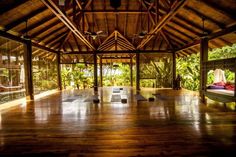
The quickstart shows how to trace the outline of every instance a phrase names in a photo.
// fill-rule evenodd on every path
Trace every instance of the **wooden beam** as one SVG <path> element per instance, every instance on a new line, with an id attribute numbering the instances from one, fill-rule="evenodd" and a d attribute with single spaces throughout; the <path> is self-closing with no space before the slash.
<path id="1" fill-rule="evenodd" d="M 32 46 L 34 46 L 40 49 L 54 53 L 59 53 L 59 52 L 45 46 L 41 45 L 37 43 L 32 42 Z"/>
<path id="2" fill-rule="evenodd" d="M 174 81 L 175 83 L 176 75 L 176 54 L 177 53 L 173 52 L 172 57 L 173 64 L 172 65 L 172 87 L 175 88 Z"/>
<path id="3" fill-rule="evenodd" d="M 208 40 L 212 40 L 216 38 L 218 38 L 224 35 L 231 33 L 236 32 L 236 24 L 233 25 L 228 27 L 222 30 L 212 33 L 205 37 L 209 38 L 208 39 Z M 191 43 L 189 43 L 178 49 L 176 49 L 176 51 L 180 51 L 188 48 L 193 47 L 199 44 L 200 44 L 201 40 L 201 39 L 197 40 L 196 40 Z"/>
<path id="4" fill-rule="evenodd" d="M 163 38 L 170 47 L 172 50 L 173 48 L 173 46 L 170 40 L 165 33 L 161 30 L 160 33 Z"/>
<path id="5" fill-rule="evenodd" d="M 188 6 L 185 6 L 184 9 L 185 9 L 189 12 L 196 15 L 201 18 L 203 18 L 207 21 L 213 24 L 218 26 L 218 27 L 222 29 L 225 28 L 225 25 L 222 23 L 218 21 L 213 18 L 209 17 L 195 9 Z"/>
<path id="6" fill-rule="evenodd" d="M 131 56 L 130 63 L 130 86 L 133 87 L 133 60 Z"/>
<path id="7" fill-rule="evenodd" d="M 138 94 L 140 90 L 140 53 L 138 52 L 136 52 L 136 90 Z"/>
<path id="8" fill-rule="evenodd" d="M 19 18 L 20 19 L 14 20 L 14 21 L 10 23 L 5 26 L 5 31 L 11 30 L 11 29 L 24 22 L 25 22 L 35 16 L 36 16 L 41 13 L 47 10 L 47 7 L 43 6 L 43 7 L 38 8 L 40 9 L 35 10 L 28 14 L 24 16 Z"/>
<path id="9" fill-rule="evenodd" d="M 49 46 L 54 43 L 57 42 L 62 38 L 68 33 L 68 29 L 67 31 L 65 31 L 57 35 L 49 40 L 50 41 L 44 42 L 44 43 Z"/>
<path id="10" fill-rule="evenodd" d="M 52 0 L 45 1 L 47 0 L 40 0 L 58 17 L 74 34 L 84 43 L 84 44 L 93 50 L 95 50 L 94 46 L 92 45 L 91 44 L 83 35 L 77 28 L 73 23 L 59 8 Z"/>
<path id="11" fill-rule="evenodd" d="M 213 2 L 215 1 L 210 2 L 212 1 L 203 1 L 205 0 L 199 2 L 202 3 L 210 7 L 223 15 L 225 15 L 231 18 L 232 19 L 236 20 L 235 13 L 236 15 L 235 9 L 234 11 L 230 11 L 230 9 L 228 9 L 221 7 L 218 3 L 217 5 L 217 1 Z"/>
<path id="12" fill-rule="evenodd" d="M 94 92 L 97 93 L 98 89 L 98 81 L 97 68 L 97 54 L 95 53 L 93 53 L 93 57 L 94 69 Z"/>
<path id="13" fill-rule="evenodd" d="M 103 87 L 103 74 L 102 61 L 102 57 L 100 57 L 100 87 Z"/>
<path id="14" fill-rule="evenodd" d="M 59 50 L 61 50 L 64 45 L 67 41 L 71 35 L 72 33 L 72 31 L 69 31 L 66 36 L 62 43 L 61 44 Z"/>
<path id="15" fill-rule="evenodd" d="M 65 26 L 63 24 L 62 26 L 55 29 L 49 33 L 48 33 L 44 35 L 40 38 L 40 41 L 43 41 L 56 33 L 57 33 L 63 29 L 64 29 Z M 35 38 L 37 36 L 32 36 L 31 34 L 31 38 Z M 42 31 L 42 33 L 43 33 L 43 32 Z M 38 33 L 38 35 L 39 35 L 39 34 Z"/>
<path id="16" fill-rule="evenodd" d="M 15 8 L 16 8 L 22 4 L 27 2 L 29 0 L 21 0 L 17 1 L 14 1 L 9 5 L 2 7 L 0 11 L 0 15 L 1 15 Z"/>
<path id="17" fill-rule="evenodd" d="M 118 50 L 116 51 L 96 51 L 97 54 L 118 54 L 116 53 L 123 54 L 135 54 L 136 52 L 136 50 Z M 172 50 L 141 50 L 138 52 L 145 54 L 150 54 L 165 53 L 172 53 Z M 93 51 L 76 51 L 69 53 L 64 53 L 67 54 L 92 54 L 95 52 Z"/>
<path id="18" fill-rule="evenodd" d="M 205 97 L 204 92 L 206 91 L 207 75 L 206 66 L 205 68 L 204 63 L 208 61 L 208 40 L 207 38 L 203 38 L 202 40 L 201 38 L 200 49 L 200 95 L 203 102 L 205 102 Z"/>
<path id="19" fill-rule="evenodd" d="M 78 51 L 81 51 L 80 46 L 75 35 L 73 33 L 72 35 L 78 49 Z"/>
<path id="20" fill-rule="evenodd" d="M 32 63 L 32 44 L 31 40 L 26 40 L 26 42 L 24 44 L 24 64 L 25 80 L 25 88 L 26 92 L 25 90 L 26 98 L 28 100 L 34 100 L 34 93 L 33 82 Z"/>
<path id="21" fill-rule="evenodd" d="M 129 9 L 131 10 L 126 9 L 120 10 L 116 10 L 112 9 L 110 10 L 106 9 L 108 10 L 96 9 L 98 10 L 84 10 L 84 13 L 87 14 L 94 14 L 92 13 L 101 14 L 149 14 L 148 11 L 150 11 L 146 9 L 141 11 L 142 10 L 137 10 L 131 9 L 133 10 Z"/>
<path id="22" fill-rule="evenodd" d="M 190 35 L 189 35 L 186 33 L 182 31 L 181 31 L 178 29 L 172 26 L 167 24 L 165 28 L 169 30 L 171 30 L 177 33 L 174 34 L 179 33 L 177 34 L 182 35 L 180 36 L 182 39 L 182 36 L 185 38 L 187 38 L 189 40 L 193 40 L 194 38 Z"/>
<path id="23" fill-rule="evenodd" d="M 126 14 L 125 17 L 124 30 L 124 36 L 128 35 L 127 34 L 127 30 L 128 24 L 127 26 L 128 20 L 128 14 Z M 129 6 L 129 1 L 126 1 L 126 10 L 128 10 Z M 104 1 L 105 1 L 106 0 L 104 0 Z"/>
<path id="24" fill-rule="evenodd" d="M 172 9 L 172 10 L 161 18 L 158 23 L 153 30 L 150 31 L 149 34 L 153 34 L 157 33 L 172 19 L 182 7 L 186 4 L 187 0 L 180 0 Z M 150 41 L 153 37 L 154 36 L 147 36 L 146 38 L 141 41 L 141 42 L 137 47 L 137 49 L 140 49 L 141 48 Z"/>

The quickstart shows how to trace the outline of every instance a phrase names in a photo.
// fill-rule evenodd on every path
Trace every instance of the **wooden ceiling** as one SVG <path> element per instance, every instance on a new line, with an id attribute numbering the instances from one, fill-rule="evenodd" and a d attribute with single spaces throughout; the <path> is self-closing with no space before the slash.
<path id="1" fill-rule="evenodd" d="M 65 0 L 65 6 L 59 6 L 59 0 L 2 0 L 0 3 L 0 30 L 21 37 L 27 35 L 34 43 L 50 50 L 72 55 L 78 58 L 92 58 L 82 56 L 87 55 L 91 55 L 94 51 L 102 53 L 111 51 L 110 55 L 124 51 L 121 56 L 125 57 L 130 55 L 134 51 L 149 53 L 153 52 L 157 53 L 164 52 L 177 52 L 177 57 L 186 56 L 199 51 L 199 42 L 202 36 L 208 36 L 210 40 L 209 47 L 212 48 L 221 47 L 225 45 L 230 45 L 236 42 L 236 0 L 138 0 L 121 0 L 121 6 L 115 9 L 110 6 L 110 0 Z M 95 37 L 87 32 L 98 32 L 103 32 Z M 0 41 L 0 48 L 7 44 Z M 34 56 L 40 54 L 40 52 L 33 52 Z M 142 36 L 141 32 L 145 32 L 146 36 Z M 50 58 L 56 58 L 52 54 Z M 76 59 L 71 56 L 71 60 Z"/>

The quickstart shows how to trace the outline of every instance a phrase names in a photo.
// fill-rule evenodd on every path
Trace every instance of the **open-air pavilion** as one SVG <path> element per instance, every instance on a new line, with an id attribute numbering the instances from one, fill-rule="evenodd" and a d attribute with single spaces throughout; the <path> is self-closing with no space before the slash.
<path id="1" fill-rule="evenodd" d="M 236 58 L 227 58 L 216 60 L 208 60 L 208 50 L 236 43 L 236 0 L 230 0 L 114 0 L 1 0 L 0 5 L 0 108 L 0 156 L 69 156 L 168 156 L 234 156 L 236 143 L 236 113 L 225 108 L 226 103 L 236 103 L 236 87 L 233 91 L 207 89 L 208 71 L 218 69 L 227 69 L 234 73 L 234 85 L 236 81 Z M 175 59 L 200 53 L 200 88 L 199 93 L 186 90 L 175 90 L 177 68 Z M 85 89 L 65 89 L 62 78 L 62 66 L 75 64 L 91 65 L 93 69 L 92 74 L 93 86 Z M 140 66 L 151 61 L 159 61 L 163 58 L 167 58 L 171 66 L 166 79 L 169 88 L 143 88 L 140 84 L 141 79 L 151 79 L 151 76 L 144 76 Z M 103 82 L 104 72 L 103 67 L 115 63 L 121 63 L 130 66 L 129 86 L 115 87 L 106 87 Z"/>

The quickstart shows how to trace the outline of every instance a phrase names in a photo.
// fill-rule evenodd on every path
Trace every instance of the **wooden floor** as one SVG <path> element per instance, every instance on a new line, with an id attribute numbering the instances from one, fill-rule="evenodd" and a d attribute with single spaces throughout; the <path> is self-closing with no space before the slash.
<path id="1" fill-rule="evenodd" d="M 142 89 L 141 94 L 146 98 L 151 97 L 153 93 L 158 93 L 155 102 L 141 101 L 136 101 L 135 92 L 129 88 L 124 88 L 128 97 L 128 103 L 124 104 L 117 102 L 111 102 L 112 94 L 120 95 L 113 92 L 112 88 L 99 89 L 99 97 L 102 101 L 98 104 L 92 104 L 92 90 L 78 91 L 66 91 L 26 104 L 20 106 L 0 114 L 0 157 L 68 157 L 95 156 L 107 157 L 112 156 L 130 157 L 155 156 L 236 156 L 236 112 L 219 105 L 206 105 L 200 104 L 198 96 L 193 93 L 185 91 L 174 91 L 170 89 L 157 90 L 151 89 Z"/>

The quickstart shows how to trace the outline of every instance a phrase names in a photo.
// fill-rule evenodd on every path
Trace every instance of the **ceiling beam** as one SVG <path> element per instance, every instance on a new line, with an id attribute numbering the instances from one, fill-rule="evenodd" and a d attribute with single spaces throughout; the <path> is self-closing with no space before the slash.
<path id="1" fill-rule="evenodd" d="M 72 33 L 72 31 L 69 31 L 66 36 L 64 40 L 62 42 L 59 49 L 60 51 L 64 45 L 68 40 Z"/>
<path id="2" fill-rule="evenodd" d="M 1 8 L 0 12 L 0 16 L 1 15 L 15 8 L 16 8 L 22 4 L 27 2 L 29 0 L 17 0 L 19 1 L 14 1 L 14 3 L 12 3 L 9 5 L 5 5 L 5 6 Z"/>
<path id="3" fill-rule="evenodd" d="M 41 13 L 47 10 L 47 7 L 43 6 L 43 7 L 38 8 L 40 9 L 35 10 L 28 14 L 24 16 L 19 18 L 20 19 L 14 20 L 14 21 L 10 23 L 5 26 L 5 31 L 11 30 L 13 28 L 24 22 L 25 22 L 35 16 L 36 16 Z"/>
<path id="4" fill-rule="evenodd" d="M 200 12 L 196 9 L 192 8 L 188 6 L 185 6 L 184 9 L 188 11 L 190 13 L 194 14 L 203 19 L 204 19 L 209 22 L 213 24 L 218 26 L 218 27 L 222 29 L 225 28 L 225 25 L 222 23 L 216 20 L 214 19 L 216 18 L 212 18 L 207 16 Z"/>
<path id="5" fill-rule="evenodd" d="M 177 2 L 175 6 L 174 6 L 170 12 L 163 16 L 162 17 L 159 21 L 158 23 L 153 30 L 150 31 L 149 34 L 153 34 L 157 33 L 172 19 L 177 13 L 187 2 L 187 0 L 181 0 Z M 141 41 L 141 42 L 137 47 L 137 49 L 139 49 L 143 47 L 144 47 L 144 45 L 148 43 L 153 37 L 154 36 L 147 36 L 146 38 Z"/>
<path id="6" fill-rule="evenodd" d="M 233 25 L 228 27 L 222 30 L 212 33 L 207 36 L 206 37 L 210 40 L 221 37 L 221 36 L 235 32 L 236 32 L 236 24 Z M 200 42 L 201 39 L 199 39 L 194 41 L 191 43 L 189 43 L 178 49 L 176 49 L 176 51 L 180 51 L 188 48 L 193 47 L 201 43 Z"/>
<path id="7" fill-rule="evenodd" d="M 234 10 L 235 11 L 231 11 L 228 9 L 224 8 L 219 5 L 217 5 L 217 0 L 215 4 L 213 0 L 212 2 L 210 1 L 206 1 L 204 0 L 199 2 L 202 3 L 217 11 L 223 15 L 225 15 L 231 18 L 232 19 L 236 20 L 236 15 L 235 17 L 236 11 Z"/>
<path id="8" fill-rule="evenodd" d="M 172 50 L 138 50 L 140 51 L 134 50 L 118 50 L 116 51 L 96 51 L 97 54 L 118 54 L 116 53 L 121 54 L 134 54 L 138 52 L 142 54 L 142 53 L 147 54 L 165 53 L 172 53 Z M 94 54 L 95 51 L 76 51 L 72 52 L 66 53 L 60 53 L 64 55 L 77 54 Z"/>
<path id="9" fill-rule="evenodd" d="M 58 17 L 74 34 L 75 34 L 84 44 L 93 50 L 95 50 L 95 48 L 83 35 L 77 28 L 73 23 L 59 8 L 52 0 L 45 1 L 47 0 L 40 0 Z"/>
<path id="10" fill-rule="evenodd" d="M 149 11 L 147 10 L 146 9 L 141 11 L 142 10 L 131 10 L 127 9 L 121 10 L 117 10 L 111 9 L 113 10 L 83 10 L 85 14 L 94 14 L 92 13 L 101 14 L 105 14 L 103 13 L 112 14 L 148 14 Z"/>

